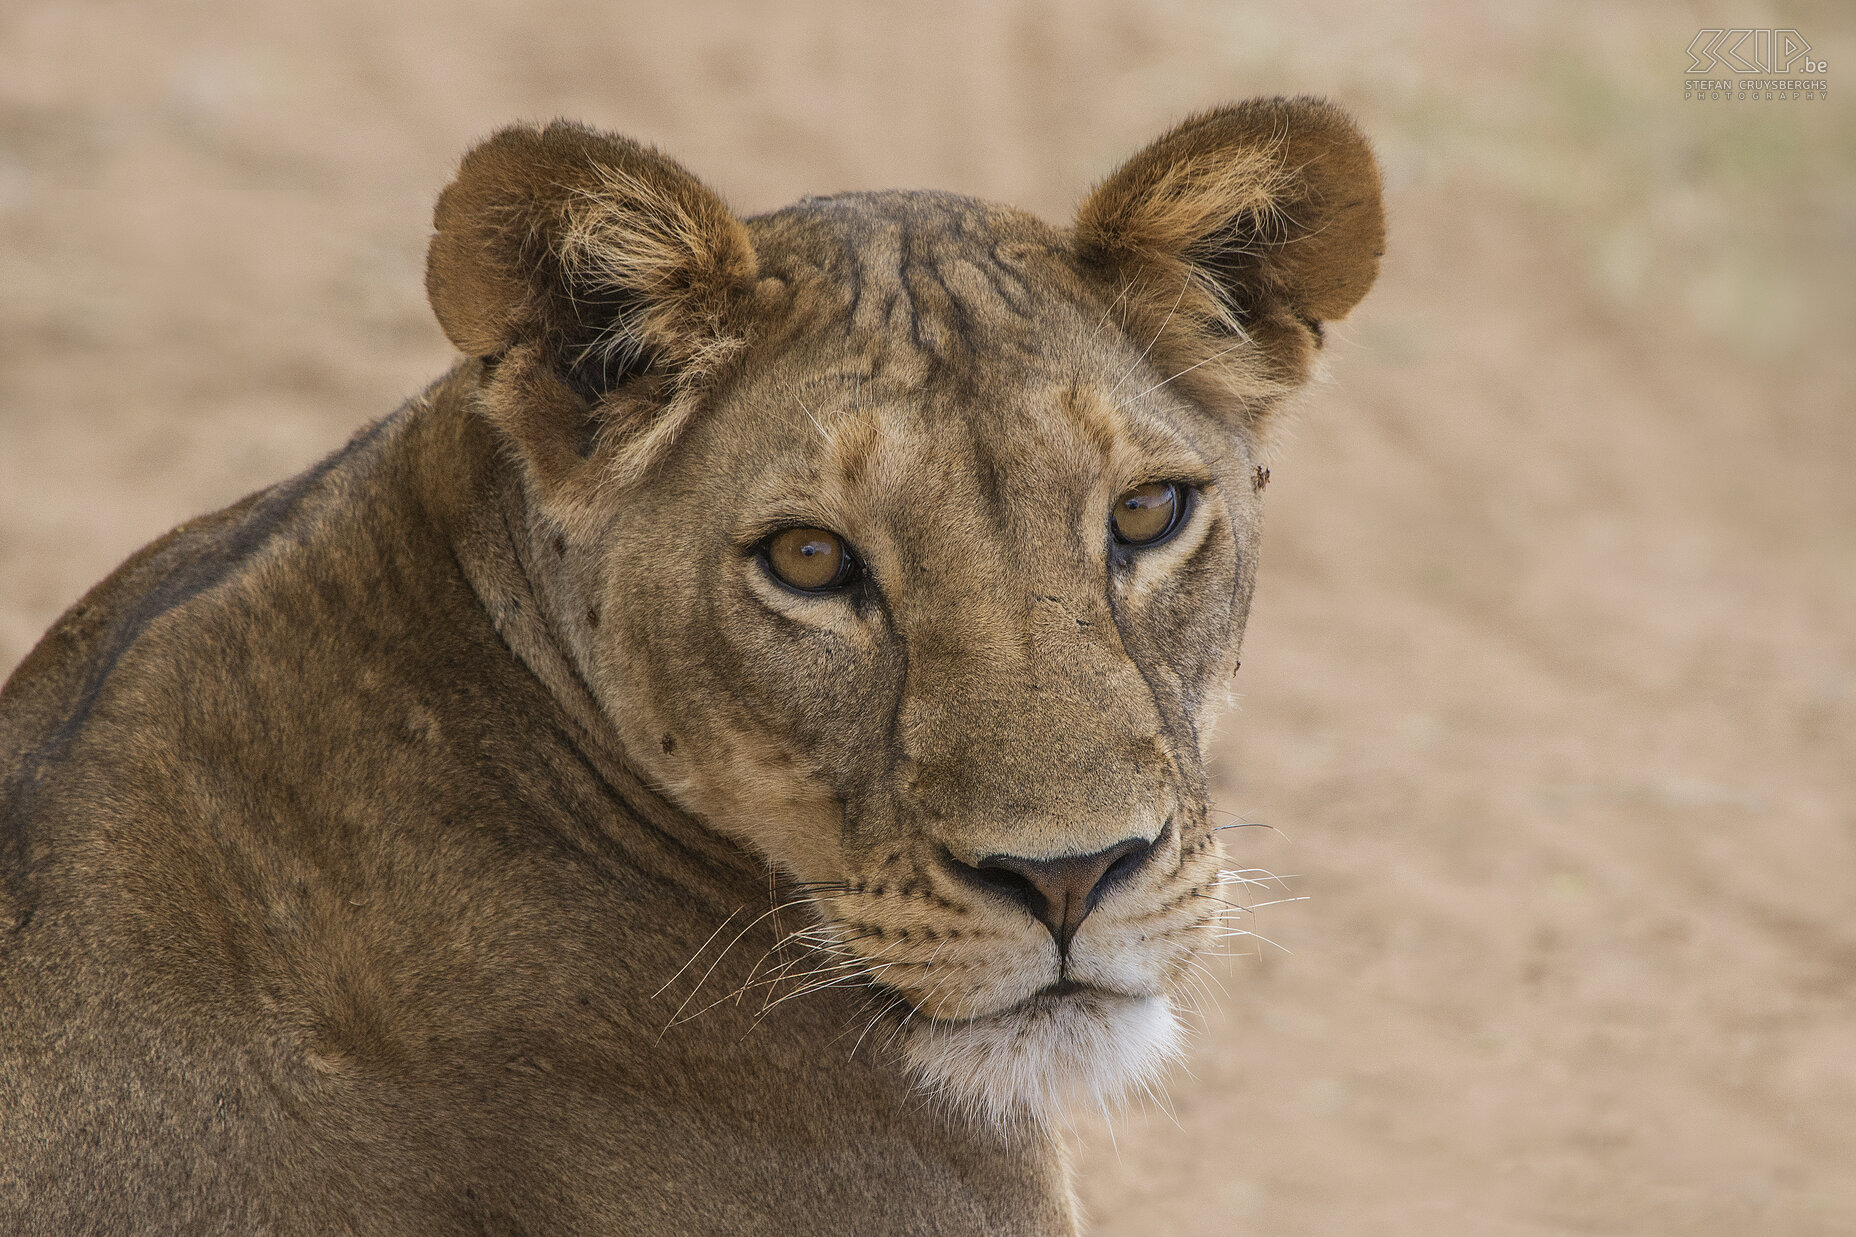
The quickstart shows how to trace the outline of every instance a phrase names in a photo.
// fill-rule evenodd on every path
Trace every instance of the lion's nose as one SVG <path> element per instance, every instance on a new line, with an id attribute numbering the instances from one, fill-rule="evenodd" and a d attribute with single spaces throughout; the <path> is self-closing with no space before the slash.
<path id="1" fill-rule="evenodd" d="M 1107 890 L 1128 876 L 1151 856 L 1152 842 L 1137 836 L 1092 854 L 1051 859 L 1031 859 L 1001 854 L 989 855 L 970 865 L 947 855 L 948 866 L 967 883 L 999 892 L 1016 900 L 1049 928 L 1061 951 L 1066 951 L 1078 928 Z"/>

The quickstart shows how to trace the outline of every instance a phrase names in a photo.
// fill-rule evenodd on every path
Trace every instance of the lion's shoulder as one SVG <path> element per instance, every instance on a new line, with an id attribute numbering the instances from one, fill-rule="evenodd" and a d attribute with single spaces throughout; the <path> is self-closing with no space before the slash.
<path id="1" fill-rule="evenodd" d="M 111 855 L 103 835 L 157 836 L 167 818 L 186 815 L 200 784 L 164 797 L 155 787 L 176 785 L 214 740 L 253 735 L 255 713 L 239 719 L 240 695 L 268 679 L 291 678 L 296 699 L 313 694 L 316 680 L 341 681 L 355 668 L 302 655 L 279 659 L 277 646 L 303 645 L 312 631 L 312 601 L 341 591 L 339 561 L 354 562 L 355 531 L 339 514 L 376 501 L 392 485 L 381 478 L 384 442 L 396 429 L 391 417 L 373 425 L 303 474 L 254 493 L 219 511 L 183 523 L 133 555 L 61 616 L 0 688 L 0 890 L 15 926 L 32 917 L 44 881 L 72 880 L 75 855 Z M 134 831 L 114 824 L 132 813 Z M 284 724 L 285 710 L 269 724 Z"/>

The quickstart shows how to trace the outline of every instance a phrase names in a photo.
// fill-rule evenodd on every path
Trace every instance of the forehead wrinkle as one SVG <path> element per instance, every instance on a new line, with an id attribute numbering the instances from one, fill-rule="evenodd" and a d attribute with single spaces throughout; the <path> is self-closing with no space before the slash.
<path id="1" fill-rule="evenodd" d="M 1013 538 L 1021 532 L 1012 495 L 1028 478 L 1022 477 L 1012 440 L 1009 411 L 983 400 L 976 400 L 966 411 L 964 421 L 969 434 L 968 455 L 974 492 L 981 512 L 982 534 L 990 530 L 989 540 Z M 1011 545 L 1000 545 L 1002 559 L 1011 553 Z"/>
<path id="2" fill-rule="evenodd" d="M 1050 226 L 1020 212 L 950 194 L 877 192 L 811 199 L 785 214 L 791 238 L 803 242 L 804 253 L 775 261 L 806 285 L 821 281 L 845 289 L 834 301 L 844 334 L 862 343 L 879 342 L 914 353 L 918 362 L 968 362 L 1000 346 L 1030 352 L 1053 331 L 1048 309 L 1069 297 L 1054 265 L 1035 261 L 1061 243 Z M 958 379 L 958 371 L 938 376 Z"/>

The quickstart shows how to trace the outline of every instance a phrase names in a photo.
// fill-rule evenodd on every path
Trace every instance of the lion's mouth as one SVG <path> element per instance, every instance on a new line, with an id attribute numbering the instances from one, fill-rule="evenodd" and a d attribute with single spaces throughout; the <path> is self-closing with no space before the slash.
<path id="1" fill-rule="evenodd" d="M 1065 1006 L 1094 1005 L 1142 999 L 1136 995 L 1064 977 L 1027 996 L 1013 1005 L 990 1016 L 1007 1017 Z"/>
<path id="2" fill-rule="evenodd" d="M 943 1026 L 1015 1023 L 1045 1015 L 1065 1014 L 1070 1015 L 1106 1012 L 1115 1007 L 1150 999 L 1146 996 L 1119 991 L 1065 977 L 1049 984 L 1012 1004 L 996 1009 L 953 1017 L 923 1015 L 926 1021 Z"/>

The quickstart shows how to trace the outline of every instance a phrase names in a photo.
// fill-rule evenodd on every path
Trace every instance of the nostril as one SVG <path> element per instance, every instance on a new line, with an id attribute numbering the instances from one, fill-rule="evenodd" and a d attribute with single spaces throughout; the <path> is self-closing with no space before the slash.
<path id="1" fill-rule="evenodd" d="M 961 873 L 970 883 L 1002 893 L 1023 905 L 1033 916 L 1042 919 L 1045 915 L 1048 902 L 1047 896 L 1031 878 L 1022 872 L 1000 862 L 994 857 L 983 858 L 978 865 L 968 865 L 950 857 L 951 863 L 966 871 Z"/>
<path id="2" fill-rule="evenodd" d="M 1098 880 L 1090 895 L 1092 900 L 1097 900 L 1110 889 L 1131 875 L 1147 861 L 1153 850 L 1153 844 L 1143 839 L 1132 839 L 1122 845 L 1128 848 L 1109 865 Z"/>

